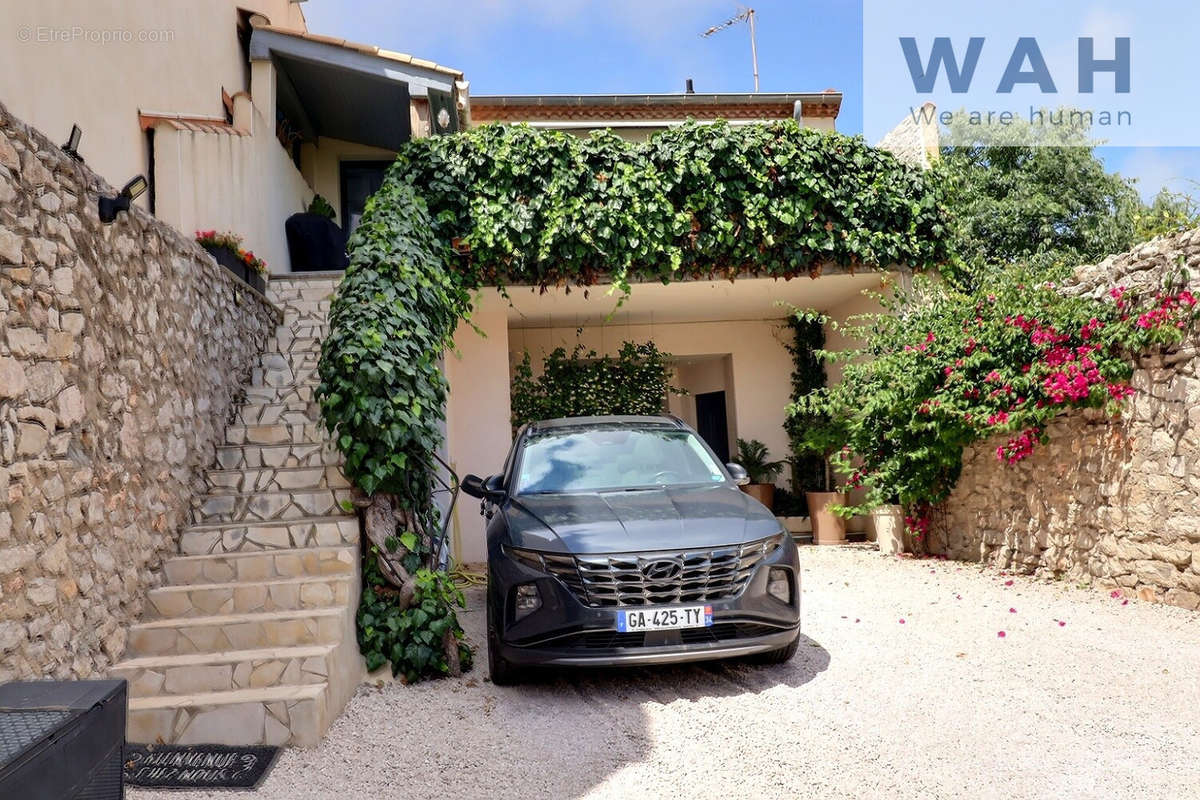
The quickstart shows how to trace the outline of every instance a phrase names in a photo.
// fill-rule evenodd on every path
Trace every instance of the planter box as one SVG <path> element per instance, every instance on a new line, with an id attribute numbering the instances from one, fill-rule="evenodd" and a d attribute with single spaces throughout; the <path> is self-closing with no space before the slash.
<path id="1" fill-rule="evenodd" d="M 803 516 L 796 516 L 792 517 L 777 517 L 784 529 L 792 534 L 811 533 L 812 528 L 810 518 Z"/>
<path id="2" fill-rule="evenodd" d="M 902 508 L 898 505 L 885 505 L 875 509 L 871 513 L 871 526 L 880 551 L 885 554 L 892 555 L 904 552 L 904 522 Z"/>
<path id="3" fill-rule="evenodd" d="M 260 292 L 265 294 L 265 280 L 263 275 L 256 270 L 250 268 L 238 257 L 236 253 L 224 247 L 219 247 L 205 244 L 201 246 L 220 264 L 239 278 Z"/>

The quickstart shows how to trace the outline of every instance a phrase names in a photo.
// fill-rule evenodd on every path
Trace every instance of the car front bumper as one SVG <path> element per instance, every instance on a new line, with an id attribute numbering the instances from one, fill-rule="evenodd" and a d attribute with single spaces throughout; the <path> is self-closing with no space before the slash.
<path id="1" fill-rule="evenodd" d="M 490 643 L 504 660 L 521 666 L 610 666 L 667 664 L 750 656 L 787 647 L 800 633 L 800 575 L 795 545 L 789 539 L 786 545 L 764 560 L 738 596 L 698 603 L 712 607 L 712 627 L 621 634 L 617 629 L 617 606 L 592 607 L 584 604 L 563 582 L 510 557 L 498 548 L 489 563 L 489 611 L 497 638 Z M 512 606 L 514 587 L 530 583 L 536 584 L 542 607 L 517 621 Z M 785 603 L 766 592 L 771 568 L 784 568 L 791 576 L 791 603 Z"/>

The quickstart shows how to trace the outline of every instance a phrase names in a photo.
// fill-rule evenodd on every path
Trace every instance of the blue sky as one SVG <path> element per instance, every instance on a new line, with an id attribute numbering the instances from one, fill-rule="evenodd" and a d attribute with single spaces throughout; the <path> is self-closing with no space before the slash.
<path id="1" fill-rule="evenodd" d="M 686 77 L 693 78 L 698 92 L 735 92 L 753 90 L 748 29 L 738 25 L 703 40 L 698 33 L 736 14 L 737 4 L 728 0 L 458 0 L 452 4 L 429 0 L 310 0 L 303 7 L 311 31 L 412 53 L 465 71 L 473 94 L 540 93 L 653 93 L 682 91 Z M 762 91 L 818 91 L 832 87 L 846 93 L 837 128 L 846 133 L 862 133 L 862 0 L 757 0 L 759 74 Z M 1103 148 L 1101 153 L 1110 168 L 1138 179 L 1143 196 L 1152 196 L 1165 182 L 1172 190 L 1200 191 L 1200 148 Z"/>

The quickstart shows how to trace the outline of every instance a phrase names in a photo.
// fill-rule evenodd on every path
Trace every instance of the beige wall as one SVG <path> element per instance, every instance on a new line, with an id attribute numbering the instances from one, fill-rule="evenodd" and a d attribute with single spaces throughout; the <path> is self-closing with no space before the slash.
<path id="1" fill-rule="evenodd" d="M 733 375 L 733 360 L 728 354 L 715 357 L 692 361 L 687 359 L 676 359 L 672 386 L 687 391 L 686 395 L 668 395 L 668 410 L 694 428 L 697 424 L 696 395 L 723 390 L 726 394 L 726 412 L 728 424 L 728 445 L 731 456 L 736 453 L 736 441 L 738 435 Z"/>
<path id="2" fill-rule="evenodd" d="M 517 360 L 527 348 L 536 362 L 557 346 L 572 348 L 577 341 L 603 354 L 615 354 L 623 341 L 654 341 L 660 350 L 682 360 L 689 356 L 730 356 L 731 380 L 724 388 L 731 393 L 732 413 L 730 418 L 731 432 L 742 438 L 763 440 L 774 458 L 785 458 L 788 451 L 787 438 L 783 428 L 783 410 L 789 401 L 792 360 L 785 348 L 787 333 L 781 319 L 765 319 L 760 321 L 700 322 L 643 325 L 602 325 L 585 327 L 578 338 L 574 327 L 515 329 L 509 332 L 511 358 Z M 695 375 L 700 380 L 716 381 L 716 373 Z M 694 410 L 694 398 L 686 398 L 690 407 Z"/>
<path id="3" fill-rule="evenodd" d="M 65 141 L 74 122 L 84 130 L 80 150 L 89 166 L 117 187 L 135 174 L 148 172 L 145 138 L 139 127 L 138 110 L 213 116 L 223 116 L 222 87 L 231 94 L 247 88 L 245 67 L 236 32 L 237 7 L 266 14 L 273 24 L 304 30 L 300 5 L 286 0 L 208 0 L 121 0 L 117 2 L 89 2 L 85 0 L 11 0 L 0 5 L 0 29 L 7 39 L 0 48 L 0 99 L 13 115 L 42 130 L 57 143 Z"/>
<path id="4" fill-rule="evenodd" d="M 444 370 L 450 386 L 447 407 L 446 447 L 451 465 L 460 478 L 471 473 L 484 477 L 499 472 L 511 444 L 510 391 L 508 324 L 505 310 L 492 302 L 472 315 L 472 325 L 460 324 L 455 337 L 455 349 L 444 356 Z M 485 561 L 484 520 L 479 514 L 479 503 L 461 494 L 451 527 L 454 556 L 461 562 L 474 563 Z"/>
<path id="5" fill-rule="evenodd" d="M 340 166 L 343 161 L 392 161 L 395 157 L 394 151 L 321 136 L 316 144 L 305 144 L 302 154 L 302 171 L 314 190 L 328 200 L 337 213 L 337 224 L 343 225 L 340 186 Z"/>

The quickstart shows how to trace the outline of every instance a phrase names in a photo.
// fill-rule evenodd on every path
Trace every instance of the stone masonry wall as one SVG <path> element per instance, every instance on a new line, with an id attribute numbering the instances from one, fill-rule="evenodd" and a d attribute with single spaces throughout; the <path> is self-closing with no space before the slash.
<path id="1" fill-rule="evenodd" d="M 1002 465 L 995 457 L 996 440 L 965 452 L 962 478 L 948 503 L 942 539 L 934 548 L 956 558 L 982 561 L 1004 567 L 1118 588 L 1147 600 L 1159 600 L 1192 609 L 1200 608 L 1200 350 L 1196 341 L 1187 341 L 1173 351 L 1141 357 L 1132 381 L 1138 393 L 1127 401 L 1118 419 L 1094 411 L 1064 413 L 1047 430 L 1051 442 L 1017 465 Z M 1200 230 L 1152 242 L 1130 253 L 1076 271 L 1077 284 L 1066 291 L 1099 297 L 1118 284 L 1152 296 L 1183 260 L 1193 275 L 1200 275 L 1200 234 Z"/>
<path id="2" fill-rule="evenodd" d="M 140 615 L 146 590 L 160 580 L 156 571 L 164 553 L 177 551 L 178 530 L 187 523 L 192 494 L 203 487 L 202 470 L 212 464 L 215 450 L 254 361 L 279 322 L 279 311 L 221 267 L 187 237 L 137 209 L 104 226 L 97 217 L 97 189 L 116 194 L 86 167 L 68 157 L 45 137 L 14 119 L 0 105 L 0 682 L 19 677 L 84 677 L 102 674 L 124 651 L 126 625 Z"/>

